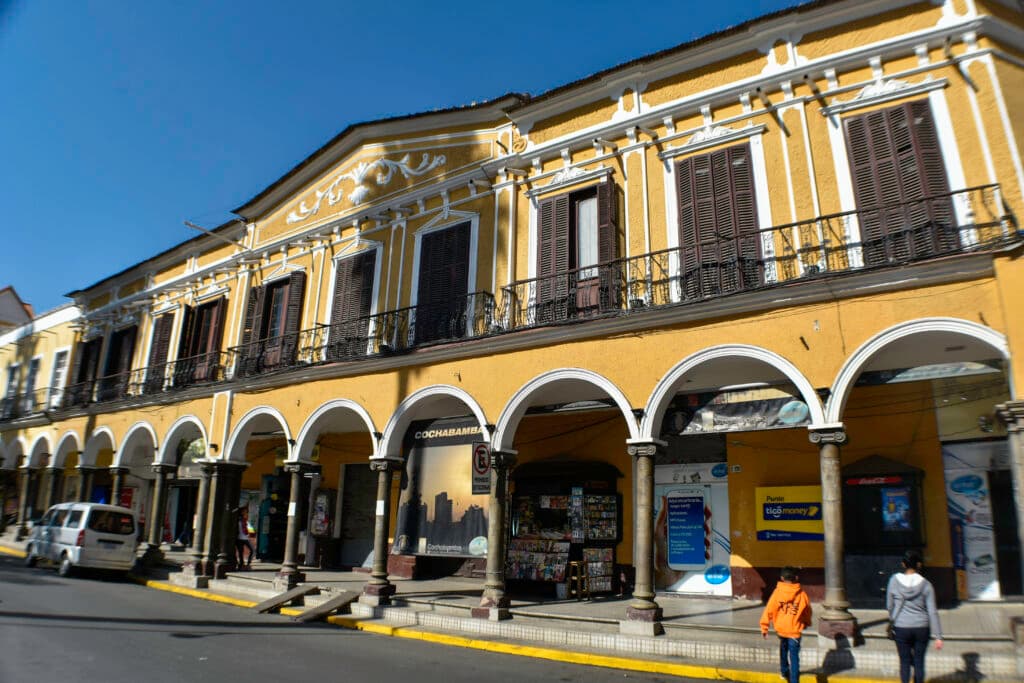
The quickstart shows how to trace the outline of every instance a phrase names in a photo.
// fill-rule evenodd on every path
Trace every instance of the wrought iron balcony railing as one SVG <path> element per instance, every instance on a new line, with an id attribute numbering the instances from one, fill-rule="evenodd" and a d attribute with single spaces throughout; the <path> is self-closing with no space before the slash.
<path id="1" fill-rule="evenodd" d="M 30 391 L 10 395 L 0 400 L 0 420 L 12 420 L 39 414 L 50 409 L 52 400 L 50 387 L 34 388 Z"/>
<path id="2" fill-rule="evenodd" d="M 683 304 L 813 278 L 914 262 L 989 248 L 1020 239 L 1015 220 L 1003 203 L 998 185 L 985 185 L 915 201 L 841 213 L 769 228 L 749 235 L 708 240 L 550 276 L 515 282 L 504 288 L 496 319 L 507 331 L 625 313 L 641 309 Z"/>
<path id="3" fill-rule="evenodd" d="M 406 351 L 416 347 L 455 341 L 488 333 L 493 330 L 494 298 L 489 292 L 476 292 L 466 297 L 448 301 L 427 303 L 315 327 L 290 334 L 259 340 L 230 349 L 235 377 L 247 377 L 279 371 L 294 367 L 349 360 Z"/>

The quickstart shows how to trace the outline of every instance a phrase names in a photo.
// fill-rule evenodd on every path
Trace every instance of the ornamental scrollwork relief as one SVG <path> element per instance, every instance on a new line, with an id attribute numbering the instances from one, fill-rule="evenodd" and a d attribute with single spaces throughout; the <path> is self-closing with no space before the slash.
<path id="1" fill-rule="evenodd" d="M 411 166 L 411 155 L 407 154 L 398 161 L 382 158 L 367 162 L 360 162 L 352 169 L 335 177 L 325 188 L 314 192 L 315 199 L 309 207 L 304 200 L 287 217 L 287 223 L 297 223 L 317 214 L 325 202 L 329 206 L 334 206 L 346 199 L 355 207 L 361 205 L 369 195 L 368 178 L 371 172 L 377 170 L 373 180 L 382 188 L 391 182 L 396 172 L 401 174 L 405 179 L 421 176 L 447 163 L 445 155 L 432 155 L 424 152 L 418 166 Z M 346 194 L 340 185 L 347 180 L 352 182 L 356 185 Z"/>

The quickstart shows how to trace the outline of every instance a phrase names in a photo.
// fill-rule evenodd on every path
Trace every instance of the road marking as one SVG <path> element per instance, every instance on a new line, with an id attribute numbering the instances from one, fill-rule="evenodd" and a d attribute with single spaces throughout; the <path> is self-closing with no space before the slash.
<path id="1" fill-rule="evenodd" d="M 0 554 L 2 554 L 21 558 L 25 558 L 28 554 L 23 550 L 18 549 L 0 545 Z"/>

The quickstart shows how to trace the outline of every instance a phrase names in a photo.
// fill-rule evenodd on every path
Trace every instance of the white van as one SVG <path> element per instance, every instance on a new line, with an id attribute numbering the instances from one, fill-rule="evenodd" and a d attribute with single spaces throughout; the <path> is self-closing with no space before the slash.
<path id="1" fill-rule="evenodd" d="M 33 528 L 26 547 L 26 566 L 33 567 L 40 558 L 55 563 L 61 576 L 68 576 L 77 567 L 128 571 L 135 565 L 137 544 L 137 523 L 134 513 L 126 508 L 103 504 L 79 502 L 58 504 L 50 508 Z"/>

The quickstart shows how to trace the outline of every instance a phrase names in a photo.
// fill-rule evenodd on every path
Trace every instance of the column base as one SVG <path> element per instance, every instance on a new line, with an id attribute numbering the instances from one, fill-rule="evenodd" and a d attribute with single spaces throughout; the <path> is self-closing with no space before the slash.
<path id="1" fill-rule="evenodd" d="M 391 597 L 396 593 L 396 587 L 392 584 L 376 584 L 368 583 L 364 585 L 362 594 L 359 599 L 359 603 L 371 606 L 379 606 L 391 604 Z"/>
<path id="2" fill-rule="evenodd" d="M 510 600 L 504 596 L 498 598 L 490 597 L 485 595 L 481 599 L 480 605 L 471 609 L 471 614 L 472 618 L 485 619 L 492 621 L 511 620 L 512 616 L 509 610 L 510 604 Z"/>
<path id="3" fill-rule="evenodd" d="M 15 536 L 15 541 L 21 541 L 25 539 L 29 534 L 27 528 L 20 526 L 17 529 Z"/>
<path id="4" fill-rule="evenodd" d="M 664 634 L 664 629 L 661 623 L 663 616 L 662 608 L 658 607 L 651 609 L 639 609 L 630 605 L 626 612 L 626 619 L 619 622 L 619 633 L 625 635 L 657 636 Z"/>
<path id="5" fill-rule="evenodd" d="M 162 564 L 165 558 L 163 553 L 159 546 L 149 545 L 140 559 L 140 561 L 143 567 L 153 567 Z"/>
<path id="6" fill-rule="evenodd" d="M 169 576 L 171 583 L 184 587 L 200 589 L 208 588 L 209 584 L 209 577 L 203 574 L 199 565 L 191 561 L 182 565 L 182 570 Z"/>
<path id="7" fill-rule="evenodd" d="M 818 629 L 819 638 L 826 638 L 834 641 L 843 639 L 851 643 L 855 642 L 859 637 L 859 626 L 855 618 L 851 616 L 848 618 L 837 618 L 825 616 L 819 618 L 818 625 Z"/>
<path id="8" fill-rule="evenodd" d="M 306 576 L 303 572 L 293 571 L 290 572 L 280 571 L 275 574 L 273 581 L 274 590 L 280 592 L 285 592 L 294 588 L 299 584 L 306 582 Z"/>

